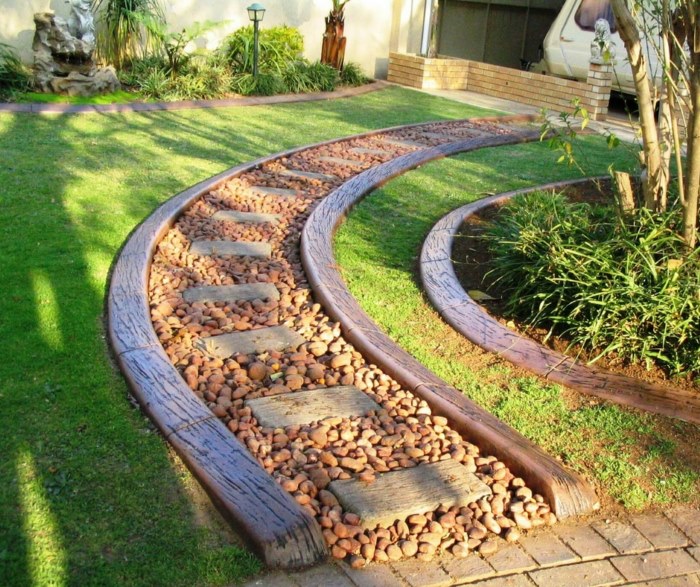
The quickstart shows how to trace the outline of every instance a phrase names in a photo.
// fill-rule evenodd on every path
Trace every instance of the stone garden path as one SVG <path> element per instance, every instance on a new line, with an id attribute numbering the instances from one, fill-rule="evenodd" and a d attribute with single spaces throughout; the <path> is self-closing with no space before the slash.
<path id="1" fill-rule="evenodd" d="M 539 133 L 528 118 L 514 117 L 423 124 L 378 131 L 278 154 L 235 168 L 180 194 L 163 205 L 132 234 L 114 267 L 108 299 L 110 338 L 121 367 L 140 403 L 226 515 L 237 525 L 269 567 L 300 568 L 325 560 L 329 553 L 343 564 L 319 566 L 301 573 L 267 574 L 250 585 L 502 585 L 619 584 L 680 575 L 697 581 L 700 526 L 693 512 L 682 510 L 631 521 L 572 526 L 555 520 L 588 513 L 597 507 L 597 497 L 585 481 L 431 373 L 382 333 L 348 293 L 332 257 L 332 233 L 356 200 L 392 177 L 437 158 L 471 150 L 537 139 Z"/>

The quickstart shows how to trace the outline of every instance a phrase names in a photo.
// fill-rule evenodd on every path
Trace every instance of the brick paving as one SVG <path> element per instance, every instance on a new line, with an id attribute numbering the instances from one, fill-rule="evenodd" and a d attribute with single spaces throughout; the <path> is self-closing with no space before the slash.
<path id="1" fill-rule="evenodd" d="M 455 587 L 463 585 L 474 587 L 596 587 L 612 585 L 627 585 L 637 587 L 700 587 L 700 511 L 682 506 L 662 515 L 648 514 L 632 516 L 627 522 L 598 520 L 588 524 L 561 523 L 550 529 L 542 529 L 524 536 L 517 545 L 499 541 L 499 551 L 486 557 L 473 553 L 462 559 L 446 556 L 427 563 L 413 560 L 389 564 L 373 564 L 361 569 L 352 569 L 346 564 L 331 563 L 298 573 L 273 572 L 250 581 L 243 587 Z"/>

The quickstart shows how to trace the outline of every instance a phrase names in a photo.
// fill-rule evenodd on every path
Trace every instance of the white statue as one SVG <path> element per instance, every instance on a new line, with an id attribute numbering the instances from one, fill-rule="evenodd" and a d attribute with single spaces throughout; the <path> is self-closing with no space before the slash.
<path id="1" fill-rule="evenodd" d="M 91 10 L 91 4 L 90 0 L 66 0 L 71 6 L 71 12 L 68 21 L 69 31 L 77 38 L 93 46 L 95 45 L 95 32 L 94 17 Z"/>
<path id="2" fill-rule="evenodd" d="M 605 19 L 598 19 L 595 23 L 594 27 L 595 33 L 594 39 L 591 44 L 591 56 L 590 63 L 601 64 L 611 63 L 615 56 L 615 47 L 611 40 L 610 23 Z"/>

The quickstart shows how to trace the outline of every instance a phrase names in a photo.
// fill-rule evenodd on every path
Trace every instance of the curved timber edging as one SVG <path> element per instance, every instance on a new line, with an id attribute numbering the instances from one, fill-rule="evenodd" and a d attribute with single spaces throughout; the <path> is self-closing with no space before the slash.
<path id="1" fill-rule="evenodd" d="M 431 122 L 380 129 L 289 150 L 231 168 L 176 195 L 159 207 L 130 234 L 113 267 L 107 297 L 108 335 L 119 365 L 136 399 L 201 484 L 227 520 L 244 536 L 268 567 L 299 568 L 315 564 L 328 556 L 328 550 L 317 522 L 285 491 L 265 471 L 243 445 L 190 389 L 166 354 L 152 326 L 149 306 L 148 287 L 152 258 L 158 244 L 182 212 L 204 195 L 236 177 L 277 159 L 288 157 L 309 149 L 403 129 L 418 129 L 435 125 Z M 532 117 L 513 116 L 477 119 L 484 122 L 500 121 L 509 122 L 530 121 Z"/>
<path id="2" fill-rule="evenodd" d="M 394 177 L 425 163 L 444 157 L 477 149 L 537 140 L 539 132 L 523 132 L 518 136 L 501 136 L 467 139 L 404 155 L 359 174 L 328 195 L 311 214 L 302 232 L 301 254 L 305 271 L 316 298 L 342 326 L 345 337 L 360 351 L 403 386 L 426 401 L 434 412 L 448 418 L 456 430 L 504 462 L 547 498 L 557 516 L 561 518 L 587 513 L 599 507 L 599 502 L 592 487 L 578 475 L 568 470 L 536 445 L 467 398 L 462 392 L 450 386 L 398 346 L 367 316 L 348 290 L 337 268 L 333 252 L 333 236 L 349 209 L 371 191 Z"/>
<path id="3" fill-rule="evenodd" d="M 593 395 L 612 402 L 675 418 L 695 424 L 700 424 L 700 396 L 677 388 L 650 383 L 584 364 L 566 355 L 548 348 L 503 326 L 465 292 L 456 275 L 451 257 L 454 239 L 463 223 L 470 217 L 490 207 L 501 204 L 517 196 L 537 191 L 559 190 L 573 185 L 589 182 L 589 179 L 553 183 L 500 194 L 460 207 L 442 218 L 433 228 L 424 242 L 420 262 L 420 273 L 424 288 L 431 302 L 446 322 L 472 342 L 487 350 L 498 354 L 513 363 L 547 379 L 586 394 Z"/>

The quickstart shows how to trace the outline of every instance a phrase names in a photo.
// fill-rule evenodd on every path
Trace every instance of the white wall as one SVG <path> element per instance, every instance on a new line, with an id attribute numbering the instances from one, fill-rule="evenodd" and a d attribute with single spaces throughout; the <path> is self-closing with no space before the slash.
<path id="1" fill-rule="evenodd" d="M 366 74 L 381 78 L 386 77 L 389 51 L 416 51 L 419 44 L 422 13 L 424 0 L 353 0 L 346 5 L 345 34 L 347 38 L 346 61 L 359 62 Z M 213 49 L 223 37 L 240 27 L 249 24 L 246 8 L 253 0 L 163 0 L 170 30 L 182 29 L 195 21 L 227 21 L 222 27 L 209 32 L 200 44 Z M 325 27 L 324 19 L 331 7 L 331 0 L 263 0 L 263 4 L 267 10 L 262 27 L 285 24 L 299 28 L 305 40 L 306 56 L 312 60 L 319 59 L 323 32 Z M 62 17 L 68 14 L 68 6 L 65 0 L 0 0 L 0 42 L 16 47 L 25 61 L 31 63 L 31 45 L 34 32 L 33 13 L 52 10 Z"/>
<path id="2" fill-rule="evenodd" d="M 31 47 L 35 29 L 33 19 L 33 13 L 52 11 L 61 16 L 67 17 L 69 12 L 68 4 L 63 0 L 0 0 L 0 43 L 7 44 L 18 49 L 23 60 L 29 64 L 32 60 L 32 54 Z"/>

